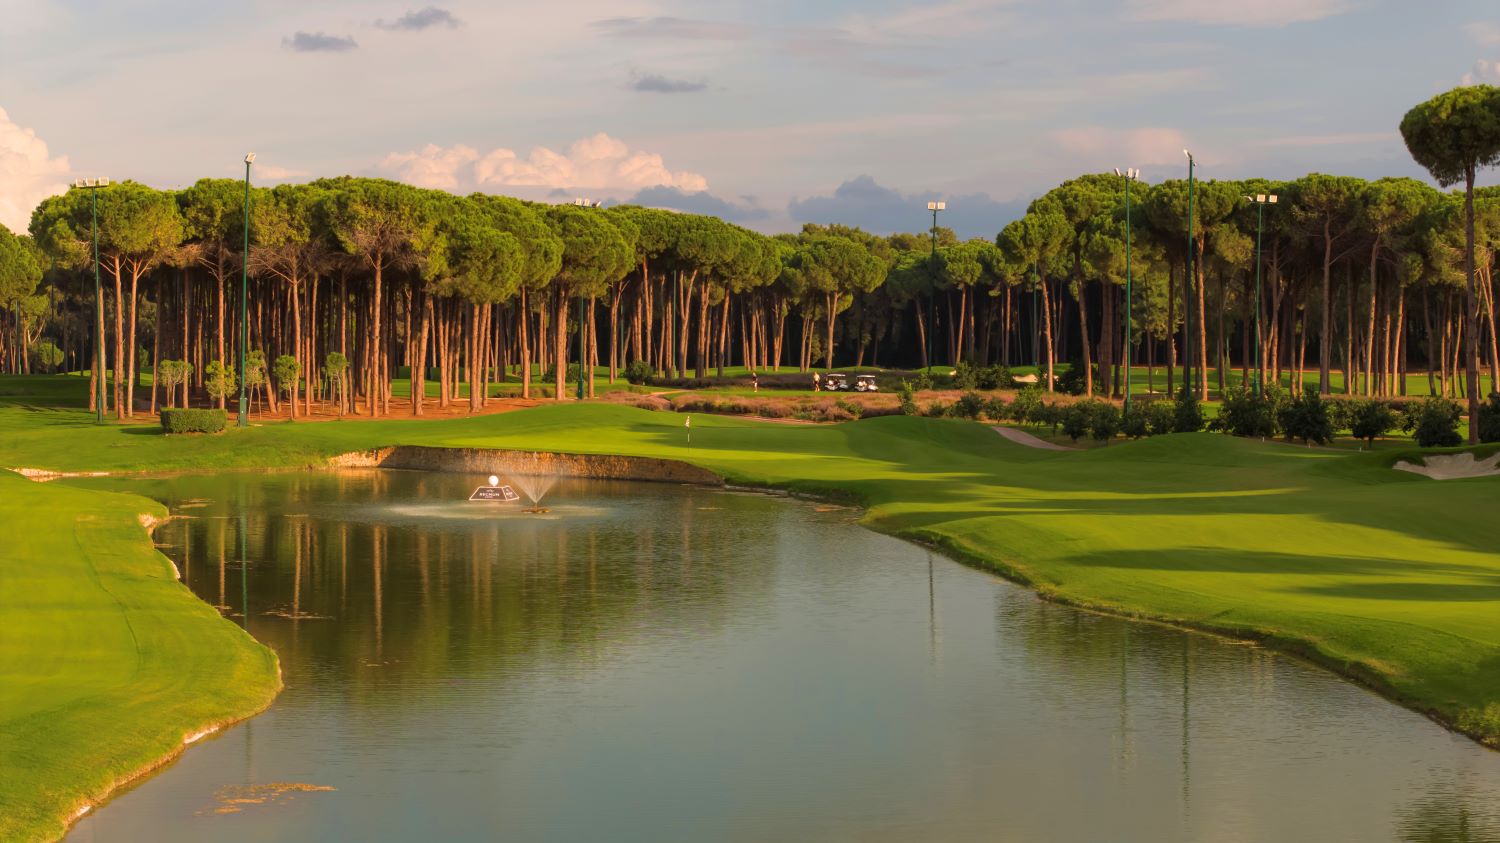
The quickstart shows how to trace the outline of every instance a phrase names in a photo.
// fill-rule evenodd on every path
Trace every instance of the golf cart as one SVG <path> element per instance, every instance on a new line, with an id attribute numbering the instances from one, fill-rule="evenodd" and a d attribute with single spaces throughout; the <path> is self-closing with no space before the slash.
<path id="1" fill-rule="evenodd" d="M 846 374 L 831 372 L 825 375 L 823 379 L 823 389 L 830 391 L 842 391 L 850 389 Z"/>
<path id="2" fill-rule="evenodd" d="M 854 387 L 855 391 L 862 392 L 874 392 L 878 391 L 878 386 L 874 375 L 866 374 L 856 375 Z"/>

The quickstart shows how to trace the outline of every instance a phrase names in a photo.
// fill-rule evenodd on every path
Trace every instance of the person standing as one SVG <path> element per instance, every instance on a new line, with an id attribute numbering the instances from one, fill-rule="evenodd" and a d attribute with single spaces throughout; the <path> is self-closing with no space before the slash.
<path id="1" fill-rule="evenodd" d="M 820 375 L 818 372 L 814 372 L 812 377 L 813 381 L 814 391 L 817 392 L 821 391 L 820 388 L 821 383 L 820 379 Z"/>

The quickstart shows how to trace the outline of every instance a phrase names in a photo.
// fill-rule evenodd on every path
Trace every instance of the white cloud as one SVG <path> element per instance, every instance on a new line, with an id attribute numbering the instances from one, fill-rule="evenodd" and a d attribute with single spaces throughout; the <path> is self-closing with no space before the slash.
<path id="1" fill-rule="evenodd" d="M 1481 83 L 1500 84 L 1500 60 L 1491 61 L 1482 59 L 1475 62 L 1473 69 L 1462 77 L 1462 84 L 1467 86 Z"/>
<path id="2" fill-rule="evenodd" d="M 1482 46 L 1500 46 L 1500 23 L 1484 21 L 1467 24 L 1464 28 L 1473 41 Z"/>
<path id="3" fill-rule="evenodd" d="M 572 143 L 565 153 L 539 146 L 532 149 L 524 158 L 513 150 L 499 147 L 485 154 L 463 144 L 445 147 L 429 144 L 417 152 L 393 153 L 383 160 L 378 168 L 401 180 L 424 187 L 453 190 L 475 187 L 485 188 L 506 187 L 583 190 L 607 194 L 631 192 L 660 185 L 692 193 L 707 190 L 707 180 L 697 173 L 669 170 L 659 154 L 631 150 L 624 142 L 602 133 Z"/>
<path id="4" fill-rule="evenodd" d="M 1128 13 L 1131 18 L 1142 21 L 1181 22 L 1215 25 L 1229 25 L 1259 27 L 1274 27 L 1319 20 L 1341 14 L 1357 7 L 1362 0 L 1257 0 L 1253 2 L 1238 2 L 1234 0 L 1127 0 Z"/>
<path id="5" fill-rule="evenodd" d="M 0 107 L 0 187 L 0 223 L 18 233 L 24 233 L 28 228 L 32 211 L 42 199 L 66 191 L 70 166 L 66 156 L 51 157 L 46 144 L 30 129 L 19 126 L 10 119 L 4 109 Z"/>
<path id="6" fill-rule="evenodd" d="M 310 177 L 310 171 L 282 167 L 272 164 L 255 163 L 255 174 L 265 179 L 273 181 L 283 181 Z"/>
<path id="7" fill-rule="evenodd" d="M 1184 160 L 1181 150 L 1189 145 L 1184 134 L 1180 130 L 1169 128 L 1118 129 L 1091 126 L 1062 129 L 1052 132 L 1051 137 L 1058 147 L 1081 159 L 1078 163 L 1085 169 L 1105 169 L 1116 166 L 1136 166 L 1165 164 Z"/>

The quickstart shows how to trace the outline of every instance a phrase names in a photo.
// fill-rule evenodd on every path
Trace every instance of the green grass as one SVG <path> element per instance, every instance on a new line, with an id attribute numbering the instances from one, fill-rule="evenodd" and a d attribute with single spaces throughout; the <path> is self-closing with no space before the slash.
<path id="1" fill-rule="evenodd" d="M 162 437 L 150 426 L 95 425 L 54 378 L 0 379 L 0 466 L 121 471 L 315 465 L 338 452 L 396 444 L 643 455 L 686 460 L 717 471 L 735 482 L 853 498 L 868 504 L 866 523 L 875 529 L 939 545 L 964 561 L 1001 571 L 1058 600 L 1258 639 L 1316 660 L 1490 743 L 1500 742 L 1500 560 L 1494 533 L 1500 477 L 1437 482 L 1389 468 L 1407 449 L 1360 454 L 1203 434 L 1163 437 L 1067 453 L 1035 451 L 1005 441 L 984 425 L 954 420 L 888 416 L 840 425 L 796 426 L 704 415 L 694 417 L 692 448 L 686 446 L 681 416 L 606 404 L 566 404 L 474 418 L 273 424 L 206 437 Z M 0 574 L 49 558 L 45 548 L 0 556 Z M 10 484 L 5 494 L 41 507 L 53 488 Z M 75 517 L 96 512 L 93 502 L 66 500 L 49 507 Z M 159 564 L 137 530 L 122 527 L 148 565 Z M 94 587 L 75 570 L 80 590 Z"/>
<path id="2" fill-rule="evenodd" d="M 0 840 L 54 839 L 63 833 L 65 818 L 112 790 L 116 784 L 172 755 L 190 732 L 253 714 L 270 702 L 280 684 L 275 656 L 176 582 L 170 563 L 153 549 L 138 516 L 165 516 L 160 505 L 135 497 L 32 482 L 0 470 L 0 523 L 7 525 L 0 568 Z"/>

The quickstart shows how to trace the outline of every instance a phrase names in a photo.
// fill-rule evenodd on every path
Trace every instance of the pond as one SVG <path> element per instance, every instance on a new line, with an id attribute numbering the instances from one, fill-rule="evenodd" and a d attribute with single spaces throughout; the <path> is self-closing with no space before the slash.
<path id="1" fill-rule="evenodd" d="M 856 525 L 858 511 L 764 495 L 660 484 L 561 481 L 542 499 L 549 512 L 523 515 L 520 505 L 466 502 L 479 477 L 375 470 L 87 481 L 164 500 L 178 516 L 155 535 L 192 590 L 279 653 L 287 688 L 266 713 L 206 740 L 77 824 L 69 841 L 747 840 L 1500 840 L 1500 756 L 1323 671 L 1248 645 L 1048 605 L 1024 589 Z"/>

